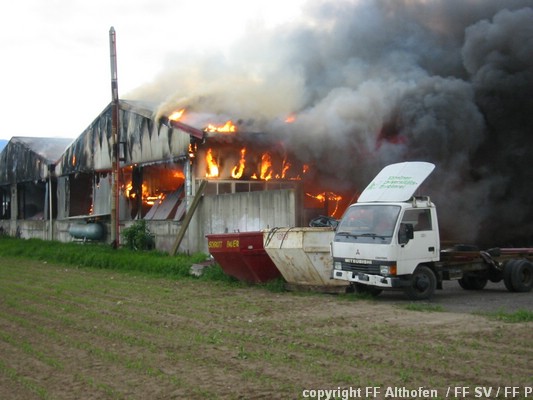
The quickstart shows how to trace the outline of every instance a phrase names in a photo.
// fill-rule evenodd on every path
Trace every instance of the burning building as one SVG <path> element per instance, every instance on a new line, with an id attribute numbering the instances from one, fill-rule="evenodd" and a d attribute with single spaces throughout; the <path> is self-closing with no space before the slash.
<path id="1" fill-rule="evenodd" d="M 318 214 L 338 218 L 365 185 L 384 165 L 396 162 L 419 160 L 435 163 L 436 171 L 424 189 L 439 206 L 443 237 L 468 243 L 517 246 L 529 245 L 533 242 L 532 170 L 527 168 L 533 147 L 531 101 L 533 86 L 533 0 L 519 0 L 503 3 L 497 0 L 367 1 L 310 1 L 303 10 L 303 17 L 271 31 L 254 28 L 226 54 L 171 56 L 163 73 L 128 95 L 129 101 L 121 100 L 118 146 L 120 151 L 118 211 L 121 227 L 141 218 L 149 221 L 160 249 L 170 248 L 183 219 L 201 188 L 203 199 L 190 224 L 182 249 L 202 249 L 206 232 L 246 231 L 279 226 L 305 226 Z M 110 105 L 65 152 L 57 165 L 57 221 L 60 240 L 69 240 L 68 227 L 75 220 L 109 222 L 113 167 L 113 141 Z"/>
<path id="2" fill-rule="evenodd" d="M 150 229 L 155 235 L 156 247 L 162 250 L 171 250 L 194 196 L 203 196 L 199 207 L 187 228 L 187 234 L 180 248 L 184 251 L 205 251 L 205 234 L 257 230 L 278 226 L 308 225 L 310 220 L 319 216 L 340 217 L 351 196 L 333 192 L 335 184 L 319 184 L 312 165 L 304 163 L 288 151 L 276 137 L 260 132 L 247 132 L 243 123 L 183 111 L 155 117 L 156 107 L 147 103 L 120 100 L 118 147 L 120 162 L 117 182 L 118 198 L 118 219 L 121 227 L 125 227 L 140 219 L 146 220 Z M 55 167 L 57 178 L 57 198 L 56 239 L 71 240 L 72 228 L 95 223 L 102 225 L 109 233 L 113 179 L 112 168 L 114 147 L 111 134 L 111 105 L 109 105 L 77 139 L 62 154 Z M 196 193 L 202 181 L 207 181 L 200 194 Z M 99 239 L 110 241 L 108 235 Z"/>
<path id="3" fill-rule="evenodd" d="M 205 234 L 257 230 L 280 226 L 308 225 L 311 219 L 321 216 L 340 217 L 352 195 L 334 192 L 336 184 L 325 177 L 318 178 L 314 164 L 303 162 L 288 150 L 276 136 L 260 132 L 246 131 L 246 123 L 182 110 L 168 115 L 156 116 L 156 106 L 141 102 L 120 100 L 118 141 L 114 145 L 111 133 L 112 105 L 107 106 L 77 139 L 13 138 L 2 152 L 0 161 L 2 205 L 2 228 L 14 235 L 69 241 L 75 238 L 90 238 L 109 242 L 113 185 L 113 150 L 118 148 L 119 172 L 116 185 L 118 202 L 117 213 L 119 225 L 122 229 L 143 218 L 155 236 L 157 248 L 168 251 L 173 247 L 184 218 L 195 196 L 203 196 L 200 205 L 187 227 L 187 234 L 179 249 L 183 251 L 206 251 Z M 97 225 L 102 228 L 95 237 L 92 228 Z"/>
<path id="4" fill-rule="evenodd" d="M 320 185 L 334 182 L 331 192 L 347 192 L 351 198 L 386 164 L 405 161 L 430 161 L 438 167 L 424 190 L 439 205 L 441 225 L 448 239 L 491 246 L 502 245 L 519 246 L 533 244 L 532 169 L 527 167 L 533 147 L 532 91 L 533 83 L 533 1 L 424 0 L 310 1 L 301 8 L 302 16 L 275 28 L 252 27 L 235 46 L 224 52 L 196 56 L 176 54 L 154 80 L 139 88 L 129 97 L 155 101 L 164 112 L 186 106 L 198 112 L 218 112 L 233 117 L 254 119 L 252 131 L 267 132 L 282 141 L 284 148 L 304 164 L 308 164 Z M 294 122 L 286 124 L 278 118 L 293 114 Z"/>

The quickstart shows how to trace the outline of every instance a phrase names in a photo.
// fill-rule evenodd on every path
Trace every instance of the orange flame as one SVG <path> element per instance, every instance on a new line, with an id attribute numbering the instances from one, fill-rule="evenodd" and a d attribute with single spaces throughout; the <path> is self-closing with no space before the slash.
<path id="1" fill-rule="evenodd" d="M 189 144 L 188 149 L 188 155 L 191 160 L 195 158 L 197 149 L 196 143 L 195 145 L 191 144 Z"/>
<path id="2" fill-rule="evenodd" d="M 126 197 L 131 198 L 135 198 L 135 192 L 132 193 L 133 186 L 132 182 L 130 182 L 125 186 L 124 190 Z"/>
<path id="3" fill-rule="evenodd" d="M 260 179 L 266 180 L 270 180 L 272 177 L 272 160 L 271 155 L 267 152 L 262 155 L 261 162 L 261 170 Z"/>
<path id="4" fill-rule="evenodd" d="M 292 164 L 285 159 L 284 158 L 282 165 L 282 169 L 281 178 L 285 178 Z"/>
<path id="5" fill-rule="evenodd" d="M 339 202 L 342 200 L 342 196 L 335 194 L 337 193 L 331 192 L 325 192 L 315 195 L 309 193 L 306 193 L 306 195 L 317 200 L 321 202 L 325 202 L 326 200 L 331 201 L 335 201 L 335 207 L 332 213 L 331 212 L 331 216 L 335 216 L 337 212 L 339 207 Z"/>
<path id="6" fill-rule="evenodd" d="M 160 204 L 165 197 L 165 194 L 163 193 L 158 194 L 160 195 L 148 195 L 145 197 L 143 197 L 143 200 L 146 204 L 151 205 L 155 204 L 156 200 Z"/>
<path id="7" fill-rule="evenodd" d="M 238 165 L 235 166 L 232 170 L 231 174 L 232 178 L 236 179 L 240 179 L 242 176 L 244 172 L 245 164 L 245 160 L 246 148 L 242 148 L 241 151 L 241 157 Z"/>
<path id="8" fill-rule="evenodd" d="M 178 110 L 173 112 L 168 118 L 169 120 L 173 120 L 176 121 L 180 119 L 183 115 L 185 111 L 184 107 L 183 109 Z"/>
<path id="9" fill-rule="evenodd" d="M 147 185 L 144 182 L 141 186 L 142 194 L 142 202 L 148 205 L 154 205 L 157 200 L 160 204 L 165 197 L 165 193 L 158 193 L 160 194 L 155 193 L 153 194 L 149 193 Z"/>
<path id="10" fill-rule="evenodd" d="M 294 114 L 290 114 L 292 115 L 287 116 L 285 120 L 285 123 L 292 123 L 296 121 L 296 116 Z"/>
<path id="11" fill-rule="evenodd" d="M 218 164 L 215 158 L 212 153 L 212 149 L 210 147 L 207 151 L 206 156 L 207 169 L 206 176 L 208 178 L 218 177 L 219 175 L 219 169 Z"/>
<path id="12" fill-rule="evenodd" d="M 208 132 L 227 133 L 232 133 L 236 132 L 236 126 L 231 122 L 233 121 L 229 120 L 222 126 L 217 126 L 210 124 L 204 129 Z"/>

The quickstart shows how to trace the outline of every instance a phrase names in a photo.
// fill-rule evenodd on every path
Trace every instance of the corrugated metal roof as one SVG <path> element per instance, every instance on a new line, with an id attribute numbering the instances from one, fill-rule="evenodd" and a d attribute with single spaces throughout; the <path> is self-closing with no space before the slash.
<path id="1" fill-rule="evenodd" d="M 73 141 L 75 139 L 69 138 L 56 138 L 34 137 L 13 137 L 10 142 L 16 143 L 20 143 L 35 153 L 51 163 L 55 163 L 59 159 L 66 149 Z"/>
<path id="2" fill-rule="evenodd" d="M 68 146 L 73 139 L 59 138 L 25 137 L 13 137 L 0 154 L 0 185 L 5 185 L 20 182 L 32 181 L 46 179 L 48 176 L 48 165 L 53 164 L 58 160 Z"/>
<path id="3" fill-rule="evenodd" d="M 185 131 L 176 127 L 170 127 L 161 120 L 157 120 L 156 114 L 157 104 L 139 101 L 120 100 L 120 140 L 124 145 L 125 161 L 120 165 L 144 164 L 162 161 L 170 161 L 176 158 L 187 156 L 190 137 Z M 69 146 L 61 156 L 56 169 L 56 174 L 61 176 L 79 172 L 102 171 L 110 170 L 112 165 L 112 150 L 113 146 L 111 112 L 111 102 L 82 134 Z"/>

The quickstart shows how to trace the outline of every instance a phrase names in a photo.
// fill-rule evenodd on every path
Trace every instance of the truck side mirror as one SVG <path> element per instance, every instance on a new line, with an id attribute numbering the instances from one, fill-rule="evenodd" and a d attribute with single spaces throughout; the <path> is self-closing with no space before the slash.
<path id="1" fill-rule="evenodd" d="M 400 226 L 398 240 L 401 245 L 407 244 L 410 240 L 414 238 L 414 229 L 413 224 L 403 223 L 401 223 Z"/>

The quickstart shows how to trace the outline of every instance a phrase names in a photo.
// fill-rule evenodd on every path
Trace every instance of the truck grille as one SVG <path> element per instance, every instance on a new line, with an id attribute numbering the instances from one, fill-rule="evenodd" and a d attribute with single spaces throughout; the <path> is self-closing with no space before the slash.
<path id="1" fill-rule="evenodd" d="M 352 264 L 342 262 L 342 270 L 345 271 L 357 272 L 369 274 L 374 275 L 379 275 L 380 269 L 379 265 L 357 264 Z"/>

